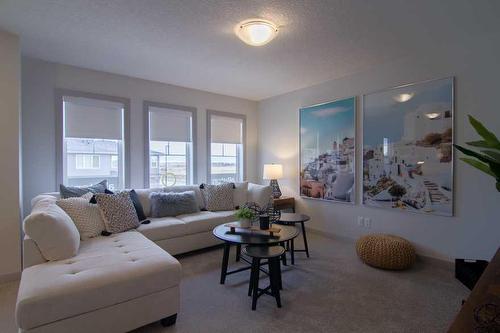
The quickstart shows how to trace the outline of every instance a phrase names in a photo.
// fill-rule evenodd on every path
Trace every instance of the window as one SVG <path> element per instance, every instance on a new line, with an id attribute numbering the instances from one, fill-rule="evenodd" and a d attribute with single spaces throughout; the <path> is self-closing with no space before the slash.
<path id="1" fill-rule="evenodd" d="M 62 180 L 64 184 L 71 186 L 84 186 L 94 184 L 106 179 L 110 189 L 119 189 L 125 187 L 124 172 L 124 115 L 125 105 L 121 103 L 98 99 L 69 96 L 63 96 L 63 116 L 62 121 L 63 127 Z"/>
<path id="2" fill-rule="evenodd" d="M 193 165 L 193 127 L 195 110 L 187 107 L 178 107 L 153 103 L 146 103 L 149 141 L 148 139 L 149 161 L 147 164 L 149 167 L 148 176 L 146 180 L 150 187 L 160 187 L 178 185 L 185 185 L 192 184 L 194 176 Z"/>
<path id="3" fill-rule="evenodd" d="M 245 117 L 241 115 L 211 111 L 208 112 L 208 121 L 210 125 L 210 131 L 208 131 L 210 156 L 209 161 L 209 182 L 212 184 L 218 184 L 226 182 L 234 182 L 243 181 L 244 175 L 244 144 L 245 122 Z"/>
<path id="4" fill-rule="evenodd" d="M 76 169 L 99 169 L 100 167 L 100 155 L 90 155 L 76 154 L 75 157 L 76 165 Z"/>

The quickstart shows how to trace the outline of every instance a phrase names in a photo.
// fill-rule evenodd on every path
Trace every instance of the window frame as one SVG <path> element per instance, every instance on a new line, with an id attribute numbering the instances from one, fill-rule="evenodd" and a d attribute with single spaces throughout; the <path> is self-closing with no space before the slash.
<path id="1" fill-rule="evenodd" d="M 193 107 L 171 104 L 167 103 L 144 100 L 143 105 L 144 139 L 144 163 L 143 161 L 144 169 L 144 188 L 150 188 L 150 139 L 149 108 L 154 107 L 174 110 L 187 112 L 191 114 L 191 120 L 192 124 L 191 133 L 191 143 L 192 151 L 189 153 L 189 145 L 187 146 L 186 157 L 188 165 L 192 163 L 192 170 L 187 170 L 188 176 L 192 171 L 192 180 L 193 184 L 197 184 L 198 180 L 197 163 L 197 108 Z"/>
<path id="2" fill-rule="evenodd" d="M 242 156 L 242 165 L 238 167 L 242 168 L 242 181 L 245 181 L 246 177 L 247 165 L 247 155 L 246 124 L 246 115 L 237 113 L 227 112 L 207 109 L 207 114 L 206 118 L 207 124 L 206 128 L 207 128 L 206 136 L 207 144 L 207 164 L 206 179 L 208 184 L 211 184 L 211 157 L 212 155 L 211 150 L 212 138 L 211 127 L 211 122 L 212 116 L 215 116 L 231 118 L 242 120 Z M 239 159 L 237 157 L 237 164 L 239 163 Z"/>
<path id="3" fill-rule="evenodd" d="M 124 188 L 130 187 L 130 104 L 131 106 L 130 99 L 122 97 L 113 96 L 66 89 L 55 89 L 56 125 L 56 165 L 55 190 L 59 190 L 59 184 L 63 184 L 64 178 L 64 151 L 64 97 L 79 97 L 104 101 L 120 103 L 123 105 L 123 139 L 122 137 L 123 145 L 124 164 L 123 179 Z"/>

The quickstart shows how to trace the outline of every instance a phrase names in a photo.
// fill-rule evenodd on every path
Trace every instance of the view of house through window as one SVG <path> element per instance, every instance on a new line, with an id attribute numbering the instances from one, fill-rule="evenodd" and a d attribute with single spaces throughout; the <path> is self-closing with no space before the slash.
<path id="1" fill-rule="evenodd" d="M 210 139 L 211 139 L 210 152 L 210 182 L 213 184 L 220 184 L 226 182 L 237 182 L 243 180 L 243 129 L 244 123 L 242 118 L 235 118 L 216 115 L 210 115 L 211 128 Z"/>
<path id="2" fill-rule="evenodd" d="M 160 187 L 178 185 L 187 185 L 193 183 L 192 130 L 192 112 L 177 110 L 162 107 L 150 106 L 148 111 L 149 119 L 149 187 Z"/>
<path id="3" fill-rule="evenodd" d="M 87 98 L 64 96 L 63 101 L 63 120 L 64 124 L 63 133 L 63 183 L 70 186 L 84 186 L 94 184 L 106 179 L 110 190 L 124 188 L 123 116 L 124 108 L 123 104 L 119 103 Z"/>

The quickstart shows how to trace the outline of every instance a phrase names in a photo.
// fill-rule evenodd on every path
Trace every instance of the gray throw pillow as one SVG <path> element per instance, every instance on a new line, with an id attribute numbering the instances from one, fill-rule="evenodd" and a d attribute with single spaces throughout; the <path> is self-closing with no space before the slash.
<path id="1" fill-rule="evenodd" d="M 96 200 L 103 219 L 106 230 L 111 233 L 117 233 L 126 231 L 138 227 L 140 224 L 133 202 L 128 192 L 124 191 L 116 194 L 109 194 L 99 193 L 95 195 Z"/>
<path id="2" fill-rule="evenodd" d="M 107 186 L 107 180 L 104 180 L 96 184 L 90 186 L 80 187 L 71 187 L 60 184 L 60 195 L 61 199 L 73 197 L 80 197 L 89 192 L 96 194 L 99 193 L 105 193 Z"/>
<path id="3" fill-rule="evenodd" d="M 226 184 L 214 185 L 202 184 L 201 189 L 204 198 L 205 206 L 208 211 L 225 211 L 234 210 L 234 205 L 233 201 L 234 197 L 234 191 L 235 185 L 232 183 L 224 183 Z"/>
<path id="4" fill-rule="evenodd" d="M 194 191 L 187 191 L 178 193 L 171 192 L 167 193 L 153 192 L 150 194 L 151 210 L 151 217 L 169 217 L 198 212 L 199 208 Z"/>

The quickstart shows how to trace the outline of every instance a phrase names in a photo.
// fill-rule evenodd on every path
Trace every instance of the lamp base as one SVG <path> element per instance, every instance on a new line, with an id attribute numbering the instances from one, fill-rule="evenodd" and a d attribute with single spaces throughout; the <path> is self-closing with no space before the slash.
<path id="1" fill-rule="evenodd" d="M 278 181 L 275 179 L 271 180 L 270 181 L 270 185 L 272 189 L 272 197 L 275 199 L 280 198 L 282 194 L 278 184 Z"/>

